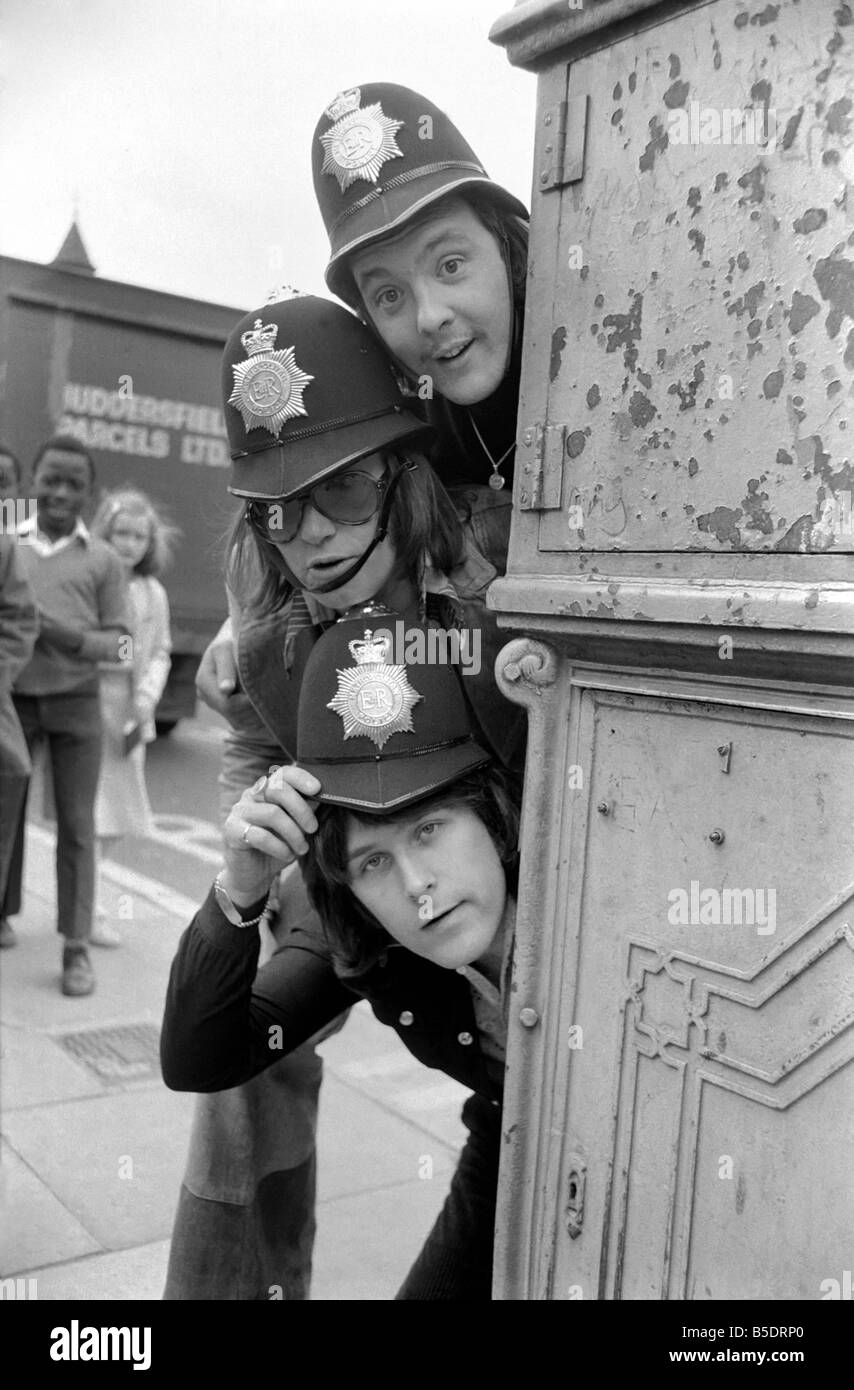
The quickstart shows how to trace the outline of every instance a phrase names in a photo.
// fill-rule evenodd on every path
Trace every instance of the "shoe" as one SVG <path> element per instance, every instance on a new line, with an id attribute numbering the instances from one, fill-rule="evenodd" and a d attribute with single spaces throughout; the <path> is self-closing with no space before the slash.
<path id="1" fill-rule="evenodd" d="M 90 933 L 89 944 L 100 947 L 116 947 L 121 945 L 121 937 L 117 930 L 106 921 L 96 918 Z"/>
<path id="2" fill-rule="evenodd" d="M 18 944 L 18 940 L 17 935 L 7 918 L 0 918 L 0 948 L 12 947 Z"/>
<path id="3" fill-rule="evenodd" d="M 95 987 L 95 978 L 85 946 L 74 949 L 66 947 L 63 954 L 63 963 L 61 989 L 64 995 L 77 997 L 91 994 Z"/>

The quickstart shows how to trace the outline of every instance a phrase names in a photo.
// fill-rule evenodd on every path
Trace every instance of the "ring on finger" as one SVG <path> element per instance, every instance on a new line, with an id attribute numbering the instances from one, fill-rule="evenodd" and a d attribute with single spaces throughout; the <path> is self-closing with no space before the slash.
<path id="1" fill-rule="evenodd" d="M 252 827 L 249 823 L 246 823 L 241 833 L 240 840 L 244 845 L 248 846 L 248 836 L 249 832 Z"/>

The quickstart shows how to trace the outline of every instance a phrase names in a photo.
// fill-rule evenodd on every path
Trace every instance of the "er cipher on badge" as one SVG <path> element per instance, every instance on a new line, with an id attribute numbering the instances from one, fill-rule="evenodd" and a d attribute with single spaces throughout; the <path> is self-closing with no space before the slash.
<path id="1" fill-rule="evenodd" d="M 274 350 L 278 327 L 274 324 L 262 325 L 261 318 L 256 318 L 253 330 L 242 334 L 241 341 L 249 360 L 233 365 L 235 384 L 228 402 L 240 411 L 246 431 L 264 426 L 276 439 L 285 420 L 309 414 L 303 404 L 302 393 L 314 377 L 303 372 L 296 364 L 293 348 Z"/>
<path id="2" fill-rule="evenodd" d="M 394 136 L 405 123 L 386 116 L 379 102 L 360 109 L 361 91 L 357 88 L 339 94 L 326 110 L 326 115 L 335 122 L 328 131 L 320 135 L 325 154 L 321 172 L 335 175 L 342 193 L 359 179 L 375 183 L 386 160 L 403 156 Z"/>
<path id="3" fill-rule="evenodd" d="M 389 637 L 373 638 L 372 630 L 365 630 L 364 640 L 353 640 L 348 645 L 356 663 L 355 667 L 337 671 L 338 689 L 334 698 L 327 706 L 341 716 L 344 724 L 344 739 L 366 735 L 380 750 L 392 735 L 399 732 L 414 732 L 411 716 L 412 707 L 423 698 L 408 682 L 405 667 L 386 663 L 390 651 Z"/>

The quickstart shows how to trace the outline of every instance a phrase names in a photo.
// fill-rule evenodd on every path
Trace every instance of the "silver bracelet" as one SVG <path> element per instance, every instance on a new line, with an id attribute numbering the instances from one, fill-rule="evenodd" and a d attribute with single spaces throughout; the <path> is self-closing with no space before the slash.
<path id="1" fill-rule="evenodd" d="M 221 882 L 222 877 L 226 870 L 222 869 L 215 878 L 213 888 L 217 904 L 229 923 L 241 929 L 259 925 L 263 919 L 267 910 L 272 884 L 267 893 L 262 911 L 252 919 L 244 920 L 240 909 L 233 901 Z"/>

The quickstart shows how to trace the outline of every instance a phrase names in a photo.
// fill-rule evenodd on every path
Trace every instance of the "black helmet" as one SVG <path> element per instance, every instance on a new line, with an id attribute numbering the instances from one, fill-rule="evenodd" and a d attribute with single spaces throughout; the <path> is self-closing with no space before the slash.
<path id="1" fill-rule="evenodd" d="M 315 130 L 312 146 L 312 165 L 316 196 L 330 241 L 331 257 L 324 276 L 330 289 L 341 298 L 353 302 L 353 292 L 345 261 L 348 254 L 400 229 L 427 206 L 455 191 L 480 190 L 499 208 L 527 221 L 528 211 L 518 199 L 489 178 L 478 158 L 451 120 L 429 100 L 408 88 L 388 83 L 371 83 L 340 93 L 326 109 Z"/>
<path id="2" fill-rule="evenodd" d="M 322 635 L 310 653 L 303 676 L 299 702 L 297 763 L 315 775 L 321 783 L 319 800 L 353 808 L 358 813 L 386 814 L 426 797 L 491 759 L 475 739 L 460 682 L 451 664 L 434 659 L 441 644 L 431 644 L 429 624 L 406 624 L 402 615 L 372 603 L 360 612 L 348 614 Z M 398 649 L 405 645 L 405 659 Z"/>
<path id="3" fill-rule="evenodd" d="M 387 357 L 371 332 L 350 312 L 331 302 L 314 296 L 301 296 L 263 306 L 240 319 L 227 341 L 223 358 L 223 402 L 233 467 L 229 491 L 240 497 L 281 498 L 297 494 L 325 476 L 383 448 L 425 432 L 425 427 L 402 394 Z"/>

